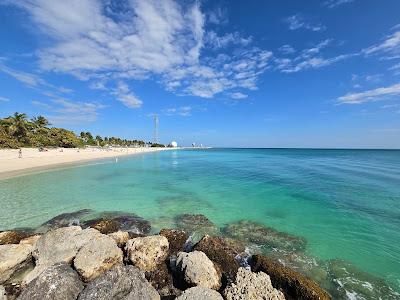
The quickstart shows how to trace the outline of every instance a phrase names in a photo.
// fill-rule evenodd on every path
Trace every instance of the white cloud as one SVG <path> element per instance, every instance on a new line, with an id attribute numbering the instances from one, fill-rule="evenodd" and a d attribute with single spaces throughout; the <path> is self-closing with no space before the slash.
<path id="1" fill-rule="evenodd" d="M 372 54 L 383 53 L 396 54 L 400 54 L 400 31 L 397 31 L 392 34 L 386 37 L 381 43 L 377 44 L 374 45 L 363 50 L 364 53 L 368 55 Z"/>
<path id="2" fill-rule="evenodd" d="M 327 0 L 323 3 L 325 4 L 323 5 L 329 8 L 334 8 L 343 4 L 346 4 L 354 2 L 354 0 Z"/>
<path id="3" fill-rule="evenodd" d="M 207 45 L 208 46 L 215 49 L 227 47 L 227 46 L 232 45 L 246 46 L 250 44 L 251 43 L 253 39 L 251 36 L 247 37 L 242 36 L 239 32 L 228 33 L 221 36 L 220 36 L 214 31 L 208 31 L 205 37 L 204 41 Z"/>
<path id="4" fill-rule="evenodd" d="M 240 92 L 234 92 L 236 93 L 231 93 L 230 95 L 232 99 L 241 100 L 239 99 L 244 99 L 248 97 L 249 96 Z"/>
<path id="5" fill-rule="evenodd" d="M 0 101 L 2 102 L 6 102 L 10 101 L 10 99 L 5 97 L 0 96 Z"/>
<path id="6" fill-rule="evenodd" d="M 400 95 L 400 84 L 396 84 L 386 87 L 382 87 L 358 93 L 349 93 L 336 99 L 339 104 L 358 104 L 385 99 L 391 97 Z"/>
<path id="7" fill-rule="evenodd" d="M 119 81 L 116 88 L 111 92 L 116 98 L 119 101 L 123 103 L 126 107 L 131 108 L 140 108 L 143 102 L 132 92 L 130 90 L 129 86 L 124 82 L 123 81 Z"/>
<path id="8" fill-rule="evenodd" d="M 293 58 L 283 57 L 278 57 L 274 59 L 275 67 L 278 70 L 284 73 L 293 73 L 309 69 L 316 69 L 327 66 L 354 56 L 358 55 L 357 53 L 349 54 L 344 54 L 328 58 L 325 58 L 320 55 L 321 50 L 328 46 L 332 41 L 332 39 L 325 39 L 320 42 L 311 48 L 307 48 L 301 51 L 300 54 Z"/>
<path id="9" fill-rule="evenodd" d="M 187 117 L 191 116 L 192 112 L 192 107 L 190 106 L 181 106 L 183 107 L 174 108 L 170 108 L 163 110 L 163 113 L 168 116 L 172 116 L 179 115 L 177 116 Z"/>
<path id="10" fill-rule="evenodd" d="M 288 17 L 284 19 L 284 21 L 288 26 L 290 30 L 294 30 L 303 29 L 314 31 L 322 31 L 326 29 L 322 24 L 312 24 L 308 22 L 305 21 L 303 16 L 299 14 L 297 14 Z"/>
<path id="11" fill-rule="evenodd" d="M 0 62 L 0 71 L 1 71 L 13 77 L 17 80 L 21 82 L 30 87 L 37 87 L 41 85 L 46 85 L 45 81 L 39 77 L 33 74 L 16 70 L 7 66 Z"/>
<path id="12" fill-rule="evenodd" d="M 282 46 L 281 46 L 278 50 L 284 54 L 292 54 L 296 52 L 294 48 L 290 45 L 286 44 Z"/>
<path id="13" fill-rule="evenodd" d="M 227 10 L 221 7 L 217 7 L 216 9 L 209 12 L 207 16 L 209 18 L 207 18 L 209 23 L 218 25 L 223 24 L 227 24 L 228 22 L 228 15 Z"/>
<path id="14" fill-rule="evenodd" d="M 88 84 L 91 88 L 107 90 L 109 85 L 113 86 L 121 80 L 144 79 L 160 79 L 166 90 L 178 93 L 210 98 L 219 93 L 229 92 L 230 89 L 255 89 L 258 78 L 266 68 L 267 57 L 271 56 L 270 52 L 251 47 L 252 37 L 244 37 L 235 32 L 219 36 L 214 32 L 207 33 L 205 27 L 206 17 L 201 11 L 199 2 L 177 2 L 170 0 L 157 1 L 153 0 L 146 1 L 134 0 L 118 4 L 118 9 L 108 1 L 92 0 L 73 0 L 65 2 L 40 0 L 20 0 L 12 3 L 27 11 L 36 25 L 50 38 L 50 46 L 38 51 L 39 63 L 42 69 L 71 74 L 82 80 L 89 80 Z M 216 48 L 225 47 L 229 45 L 242 47 L 241 51 L 232 49 L 224 63 L 221 54 L 217 53 L 213 56 L 202 55 L 203 49 L 210 46 L 211 40 Z M 117 98 L 129 107 L 140 107 L 141 101 L 131 92 Z M 216 23 L 223 11 L 207 18 L 210 22 Z M 117 95 L 115 89 L 111 88 L 110 93 Z"/>
<path id="15" fill-rule="evenodd" d="M 106 107 L 105 105 L 99 103 L 93 102 L 73 102 L 67 99 L 59 98 L 55 98 L 57 99 L 52 99 L 50 103 L 45 102 L 41 101 L 32 101 L 32 105 L 33 104 L 53 114 L 47 115 L 52 124 L 71 124 L 88 123 L 93 122 L 97 119 L 98 111 Z"/>

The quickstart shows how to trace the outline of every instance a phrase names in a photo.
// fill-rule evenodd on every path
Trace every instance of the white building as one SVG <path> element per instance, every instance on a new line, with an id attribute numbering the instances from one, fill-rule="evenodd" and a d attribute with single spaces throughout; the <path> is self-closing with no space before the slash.
<path id="1" fill-rule="evenodd" d="M 176 141 L 172 141 L 170 144 L 170 146 L 174 148 L 178 147 L 178 145 Z"/>

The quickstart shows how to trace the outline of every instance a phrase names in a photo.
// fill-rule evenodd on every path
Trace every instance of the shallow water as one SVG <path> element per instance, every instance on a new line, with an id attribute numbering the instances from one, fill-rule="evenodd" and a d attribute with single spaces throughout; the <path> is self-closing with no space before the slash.
<path id="1" fill-rule="evenodd" d="M 262 242 L 246 241 L 260 251 L 281 257 L 283 262 L 314 278 L 332 291 L 337 289 L 340 297 L 372 299 L 378 295 L 384 299 L 394 299 L 398 296 L 387 289 L 387 283 L 393 289 L 400 291 L 400 151 L 367 150 L 221 149 L 201 150 L 175 150 L 120 158 L 118 162 L 105 160 L 87 165 L 52 171 L 0 181 L 0 230 L 18 227 L 35 227 L 60 213 L 88 208 L 98 211 L 118 210 L 135 213 L 151 221 L 155 231 L 164 226 L 174 226 L 174 216 L 183 213 L 201 213 L 208 217 L 217 227 L 222 228 L 230 223 L 245 220 L 256 222 L 280 232 L 306 239 L 305 249 L 292 253 L 288 250 L 265 247 Z"/>

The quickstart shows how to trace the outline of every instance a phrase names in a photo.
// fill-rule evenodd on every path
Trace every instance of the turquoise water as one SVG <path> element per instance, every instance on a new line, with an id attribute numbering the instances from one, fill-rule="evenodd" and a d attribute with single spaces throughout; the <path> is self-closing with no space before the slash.
<path id="1" fill-rule="evenodd" d="M 257 222 L 282 232 L 305 238 L 307 242 L 306 249 L 300 253 L 284 253 L 282 262 L 290 264 L 319 282 L 333 293 L 335 288 L 342 291 L 335 298 L 372 299 L 378 295 L 384 299 L 399 299 L 395 291 L 400 291 L 400 151 L 368 150 L 312 150 L 280 149 L 208 149 L 204 150 L 175 150 L 121 158 L 116 162 L 109 160 L 0 181 L 0 230 L 18 227 L 35 227 L 60 213 L 90 208 L 100 211 L 118 210 L 135 213 L 151 221 L 155 230 L 168 225 L 174 226 L 173 217 L 182 213 L 202 213 L 220 228 L 243 219 Z M 252 251 L 263 251 L 262 245 L 256 245 Z M 308 269 L 312 263 L 313 272 Z"/>

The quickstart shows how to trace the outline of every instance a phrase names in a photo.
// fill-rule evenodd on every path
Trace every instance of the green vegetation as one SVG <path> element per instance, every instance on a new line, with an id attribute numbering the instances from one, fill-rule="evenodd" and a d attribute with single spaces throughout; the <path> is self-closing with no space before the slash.
<path id="1" fill-rule="evenodd" d="M 145 141 L 135 140 L 130 140 L 113 137 L 102 137 L 98 135 L 95 137 L 89 132 L 81 132 L 80 136 L 76 136 L 74 132 L 62 128 L 50 127 L 50 123 L 45 117 L 41 116 L 34 117 L 29 120 L 26 114 L 17 112 L 13 115 L 0 120 L 0 148 L 40 147 L 63 147 L 68 148 L 90 146 L 131 146 L 142 147 L 146 145 Z M 153 147 L 164 147 L 164 145 L 158 144 L 154 144 L 148 143 Z"/>

